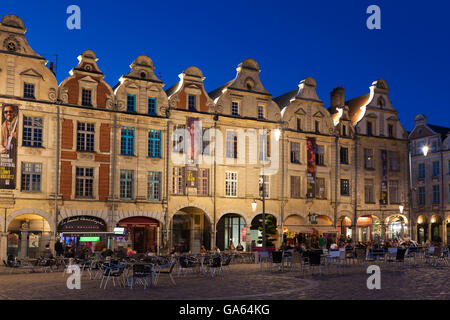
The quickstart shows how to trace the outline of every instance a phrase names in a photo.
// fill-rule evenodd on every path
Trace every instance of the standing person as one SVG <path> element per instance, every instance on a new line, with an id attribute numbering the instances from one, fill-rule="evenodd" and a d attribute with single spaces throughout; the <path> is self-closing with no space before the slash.
<path id="1" fill-rule="evenodd" d="M 60 240 L 61 239 L 57 239 L 56 243 L 55 244 L 55 250 L 56 256 L 62 256 L 64 252 L 64 249 L 62 244 Z"/>
<path id="2" fill-rule="evenodd" d="M 323 234 L 321 234 L 318 239 L 318 242 L 319 248 L 323 249 L 325 244 L 325 237 L 324 239 Z"/>

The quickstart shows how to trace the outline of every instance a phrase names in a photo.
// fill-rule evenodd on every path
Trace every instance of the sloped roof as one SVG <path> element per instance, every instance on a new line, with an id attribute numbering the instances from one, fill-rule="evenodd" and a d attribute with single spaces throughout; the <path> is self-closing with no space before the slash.
<path id="1" fill-rule="evenodd" d="M 360 117 L 362 112 L 361 107 L 366 105 L 369 103 L 370 95 L 369 93 L 362 96 L 353 99 L 346 102 L 345 104 L 348 105 L 349 109 L 349 116 L 352 123 L 356 122 Z"/>
<path id="2" fill-rule="evenodd" d="M 290 100 L 294 98 L 297 94 L 298 93 L 298 89 L 296 89 L 281 95 L 273 99 L 274 102 L 276 102 L 280 109 L 281 110 L 285 107 L 290 104 Z"/>
<path id="3" fill-rule="evenodd" d="M 221 86 L 209 92 L 208 94 L 210 97 L 210 98 L 214 100 L 222 94 L 222 90 L 226 88 L 231 85 L 231 83 L 235 80 L 233 79 Z"/>
<path id="4" fill-rule="evenodd" d="M 450 128 L 446 127 L 429 124 L 427 124 L 427 126 L 437 133 L 441 135 L 444 140 L 448 134 L 450 133 Z"/>

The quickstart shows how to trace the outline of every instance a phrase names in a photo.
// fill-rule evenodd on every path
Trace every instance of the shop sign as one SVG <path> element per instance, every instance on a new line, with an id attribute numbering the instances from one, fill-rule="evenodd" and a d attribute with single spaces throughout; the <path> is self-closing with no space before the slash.
<path id="1" fill-rule="evenodd" d="M 387 151 L 385 150 L 381 150 L 382 171 L 381 188 L 380 200 L 380 204 L 385 205 L 387 205 L 388 192 L 387 185 L 387 165 L 388 167 L 387 160 Z"/>
<path id="2" fill-rule="evenodd" d="M 244 226 L 242 229 L 242 241 L 245 242 L 246 242 L 246 229 Z"/>
<path id="3" fill-rule="evenodd" d="M 58 228 L 58 232 L 102 232 L 106 231 L 106 223 L 101 219 L 95 217 L 89 216 L 77 216 L 71 217 L 65 219 L 60 223 Z"/>
<path id="4" fill-rule="evenodd" d="M 17 141 L 18 141 L 19 117 L 18 112 L 19 108 L 17 105 L 3 104 L 2 109 L 1 141 L 0 166 L 0 189 L 16 189 L 16 177 L 17 155 Z"/>
<path id="5" fill-rule="evenodd" d="M 18 234 L 14 233 L 7 235 L 8 243 L 8 247 L 15 248 L 19 247 L 18 246 L 19 237 Z"/>

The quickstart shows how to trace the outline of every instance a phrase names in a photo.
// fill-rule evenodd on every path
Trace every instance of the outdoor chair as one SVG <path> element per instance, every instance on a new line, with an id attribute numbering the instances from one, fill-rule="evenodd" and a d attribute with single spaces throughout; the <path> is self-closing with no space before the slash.
<path id="1" fill-rule="evenodd" d="M 433 256 L 435 251 L 435 247 L 434 246 L 430 246 L 428 249 L 428 251 L 425 251 L 423 257 L 425 263 L 427 263 L 431 260 Z"/>
<path id="2" fill-rule="evenodd" d="M 161 275 L 168 275 L 169 278 L 174 285 L 176 285 L 176 284 L 172 276 L 172 273 L 176 263 L 177 262 L 173 261 L 167 264 L 163 265 L 157 265 L 155 268 L 155 278 L 154 285 L 156 286 L 158 282 Z"/>
<path id="3" fill-rule="evenodd" d="M 57 265 L 56 264 L 56 261 L 53 259 L 49 259 L 43 258 L 45 259 L 39 259 L 36 264 L 36 266 L 41 268 L 42 271 L 46 273 L 48 269 L 49 272 L 53 272 L 53 266 Z"/>
<path id="4" fill-rule="evenodd" d="M 298 271 L 302 271 L 303 269 L 303 260 L 300 253 L 299 252 L 294 250 L 292 254 L 292 262 L 291 267 L 294 271 L 296 268 L 296 266 L 298 266 L 300 270 Z"/>
<path id="5" fill-rule="evenodd" d="M 408 263 L 409 266 L 414 265 L 412 266 L 416 266 L 416 257 L 418 253 L 418 248 L 416 247 L 409 247 L 406 252 L 405 255 L 405 259 Z"/>
<path id="6" fill-rule="evenodd" d="M 386 262 L 391 263 L 396 263 L 397 265 L 405 263 L 404 262 L 404 260 L 406 252 L 407 249 L 401 248 L 395 248 L 395 257 L 394 257 L 390 255 L 388 257 L 386 260 Z M 390 247 L 389 249 L 391 249 Z"/>
<path id="7" fill-rule="evenodd" d="M 268 264 L 270 261 L 270 256 L 268 251 L 262 251 L 259 253 L 259 257 L 260 265 L 261 269 L 264 269 L 264 264 Z"/>
<path id="8" fill-rule="evenodd" d="M 178 278 L 183 269 L 185 270 L 184 275 L 185 277 L 189 271 L 193 269 L 196 265 L 196 261 L 188 257 L 184 256 L 180 256 L 178 260 Z"/>
<path id="9" fill-rule="evenodd" d="M 327 257 L 327 267 L 329 268 L 330 265 L 336 265 L 337 269 L 341 268 L 340 269 L 344 272 L 345 262 L 346 258 L 346 254 L 345 250 L 341 250 L 337 251 L 330 251 L 328 256 Z"/>
<path id="10" fill-rule="evenodd" d="M 100 285 L 100 289 L 102 287 L 103 281 L 106 278 L 104 289 L 106 289 L 107 284 L 110 278 L 112 278 L 114 287 L 115 285 L 115 279 L 118 279 L 119 283 L 119 285 L 122 284 L 125 288 L 125 281 L 123 277 L 124 268 L 126 268 L 122 265 L 118 265 L 110 264 L 108 265 L 104 265 L 103 274 Z"/>
<path id="11" fill-rule="evenodd" d="M 364 265 L 366 261 L 366 250 L 362 248 L 356 248 L 355 250 L 356 260 L 358 264 Z"/>
<path id="12" fill-rule="evenodd" d="M 12 274 L 12 273 L 15 269 L 19 269 L 20 265 L 20 261 L 9 260 L 7 261 L 3 260 L 3 262 L 7 270 L 9 269 L 9 273 Z"/>
<path id="13" fill-rule="evenodd" d="M 224 274 L 222 266 L 222 259 L 220 256 L 217 256 L 213 257 L 209 260 L 207 265 L 209 268 L 211 275 L 212 278 L 214 278 L 216 270 L 218 270 L 221 275 L 224 276 Z"/>
<path id="14" fill-rule="evenodd" d="M 281 251 L 273 251 L 272 253 L 272 257 L 271 270 L 273 270 L 273 266 L 276 265 L 278 265 L 278 271 L 284 271 L 283 260 L 283 252 Z"/>
<path id="15" fill-rule="evenodd" d="M 224 268 L 228 268 L 229 270 L 229 266 L 231 263 L 233 259 L 234 261 L 234 256 L 232 255 L 227 255 L 222 257 L 222 267 Z"/>
<path id="16" fill-rule="evenodd" d="M 313 267 L 318 267 L 319 269 L 319 274 L 322 275 L 322 269 L 323 263 L 322 265 L 321 259 L 322 251 L 314 250 L 309 252 L 308 261 L 310 273 L 312 276 L 313 271 Z"/>
<path id="17" fill-rule="evenodd" d="M 133 284 L 135 283 L 136 279 L 143 279 L 145 280 L 144 285 L 144 290 L 146 290 L 148 282 L 148 276 L 152 276 L 152 266 L 147 264 L 134 264 L 132 269 L 133 271 L 131 278 L 131 284 L 130 289 L 133 289 Z"/>
<path id="18" fill-rule="evenodd" d="M 434 251 L 432 256 L 429 257 L 430 262 L 431 260 L 431 265 L 436 266 L 438 266 L 441 261 L 446 262 L 445 260 L 446 260 L 443 254 L 443 251 L 441 247 L 434 247 Z"/>

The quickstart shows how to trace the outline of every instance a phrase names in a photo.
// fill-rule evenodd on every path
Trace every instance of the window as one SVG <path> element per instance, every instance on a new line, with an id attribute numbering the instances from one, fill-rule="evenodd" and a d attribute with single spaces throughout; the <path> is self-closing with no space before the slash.
<path id="1" fill-rule="evenodd" d="M 372 122 L 368 121 L 367 124 L 367 134 L 368 136 L 372 136 L 373 135 L 373 131 L 372 126 L 373 126 Z"/>
<path id="2" fill-rule="evenodd" d="M 373 164 L 374 164 L 373 153 L 373 149 L 364 149 L 364 155 L 365 165 L 365 169 L 374 169 Z"/>
<path id="3" fill-rule="evenodd" d="M 372 179 L 365 179 L 365 203 L 370 204 L 371 204 L 375 203 L 374 196 L 374 183 Z"/>
<path id="4" fill-rule="evenodd" d="M 34 99 L 35 97 L 35 88 L 34 84 L 26 83 L 24 83 L 24 95 L 23 93 L 24 98 L 30 98 Z"/>
<path id="5" fill-rule="evenodd" d="M 344 196 L 349 196 L 350 194 L 350 189 L 349 180 L 347 179 L 341 179 L 340 182 L 341 195 Z"/>
<path id="6" fill-rule="evenodd" d="M 22 165 L 21 188 L 21 192 L 41 192 L 41 180 L 42 168 L 42 164 L 38 163 L 29 163 L 23 162 Z"/>
<path id="7" fill-rule="evenodd" d="M 185 168 L 181 167 L 174 167 L 173 169 L 172 190 L 173 194 L 175 194 L 184 195 L 185 191 Z"/>
<path id="8" fill-rule="evenodd" d="M 439 185 L 433 185 L 433 197 L 432 202 L 433 200 L 432 204 L 439 204 L 440 202 L 440 194 Z"/>
<path id="9" fill-rule="evenodd" d="M 417 144 L 415 145 L 419 148 L 416 151 L 416 155 L 423 155 L 423 147 L 425 146 L 425 142 L 423 141 L 421 141 Z"/>
<path id="10" fill-rule="evenodd" d="M 390 151 L 388 151 L 388 155 L 389 169 L 391 171 L 399 171 L 399 165 L 398 156 L 398 152 Z"/>
<path id="11" fill-rule="evenodd" d="M 134 171 L 132 170 L 120 170 L 120 199 L 127 200 L 132 200 L 134 191 L 133 192 L 134 184 Z"/>
<path id="12" fill-rule="evenodd" d="M 432 145 L 431 152 L 433 153 L 438 151 L 438 143 L 435 139 L 433 142 L 432 140 Z"/>
<path id="13" fill-rule="evenodd" d="M 134 128 L 132 127 L 122 127 L 121 130 L 121 155 L 126 155 L 133 156 L 134 154 Z"/>
<path id="14" fill-rule="evenodd" d="M 302 131 L 301 120 L 301 118 L 297 118 L 297 131 Z"/>
<path id="15" fill-rule="evenodd" d="M 157 98 L 149 97 L 148 100 L 148 114 L 151 115 L 157 115 Z"/>
<path id="16" fill-rule="evenodd" d="M 227 158 L 237 158 L 237 135 L 236 133 L 231 131 L 227 131 L 226 153 Z"/>
<path id="17" fill-rule="evenodd" d="M 226 172 L 225 189 L 227 198 L 228 197 L 237 197 L 237 182 L 238 184 L 237 176 L 237 172 Z"/>
<path id="18" fill-rule="evenodd" d="M 264 198 L 269 198 L 270 192 L 270 181 L 269 176 L 265 175 L 260 175 L 259 178 L 259 197 L 261 198 L 263 197 L 263 193 L 262 193 L 264 190 Z"/>
<path id="19" fill-rule="evenodd" d="M 76 181 L 75 192 L 76 190 L 75 196 L 77 197 L 90 198 L 94 197 L 93 196 L 94 168 L 81 168 L 77 167 L 76 170 Z"/>
<path id="20" fill-rule="evenodd" d="M 196 111 L 196 96 L 194 95 L 189 95 L 188 98 L 188 110 L 191 111 Z"/>
<path id="21" fill-rule="evenodd" d="M 77 151 L 82 151 L 93 152 L 94 150 L 95 125 L 92 123 L 77 122 Z"/>
<path id="22" fill-rule="evenodd" d="M 260 141 L 259 156 L 259 160 L 264 161 L 268 161 L 268 159 L 270 156 L 270 136 L 269 134 L 265 135 L 264 134 L 260 135 Z"/>
<path id="23" fill-rule="evenodd" d="M 202 154 L 205 155 L 210 155 L 211 153 L 211 144 L 210 133 L 210 129 L 208 128 L 203 128 L 202 131 Z"/>
<path id="24" fill-rule="evenodd" d="M 82 99 L 81 104 L 84 106 L 92 106 L 92 100 L 91 102 L 92 96 L 92 90 L 86 89 L 82 89 Z"/>
<path id="25" fill-rule="evenodd" d="M 433 177 L 435 177 L 439 176 L 440 170 L 440 163 L 437 161 L 432 163 L 433 171 Z"/>
<path id="26" fill-rule="evenodd" d="M 239 116 L 239 103 L 237 102 L 232 102 L 232 115 L 235 116 Z"/>
<path id="27" fill-rule="evenodd" d="M 315 121 L 315 131 L 316 133 L 320 133 L 320 125 L 319 121 Z"/>
<path id="28" fill-rule="evenodd" d="M 316 148 L 316 165 L 320 165 L 323 166 L 324 164 L 324 146 L 317 145 Z"/>
<path id="29" fill-rule="evenodd" d="M 388 136 L 389 138 L 393 138 L 394 136 L 394 126 L 392 124 L 388 124 Z"/>
<path id="30" fill-rule="evenodd" d="M 290 143 L 291 149 L 291 163 L 295 163 L 299 164 L 300 162 L 300 144 L 298 143 L 292 142 Z"/>
<path id="31" fill-rule="evenodd" d="M 346 125 L 342 125 L 342 136 L 345 136 L 343 137 L 347 136 L 347 129 Z"/>
<path id="32" fill-rule="evenodd" d="M 265 119 L 264 106 L 258 106 L 258 119 Z"/>
<path id="33" fill-rule="evenodd" d="M 127 112 L 135 113 L 136 111 L 136 95 L 128 94 L 127 97 Z"/>
<path id="34" fill-rule="evenodd" d="M 301 198 L 300 189 L 301 184 L 300 183 L 300 176 L 291 176 L 291 198 Z"/>
<path id="35" fill-rule="evenodd" d="M 392 181 L 389 181 L 389 192 L 390 204 L 397 204 L 399 203 L 398 192 L 398 181 L 394 180 L 390 180 Z"/>
<path id="36" fill-rule="evenodd" d="M 185 125 L 176 125 L 175 127 L 174 125 L 173 138 L 173 152 L 182 153 L 184 153 L 185 147 Z"/>
<path id="37" fill-rule="evenodd" d="M 421 206 L 425 206 L 425 187 L 419 187 L 418 190 L 418 205 Z"/>
<path id="38" fill-rule="evenodd" d="M 424 179 L 425 177 L 425 165 L 426 164 L 422 163 L 418 165 L 418 178 L 420 179 Z"/>
<path id="39" fill-rule="evenodd" d="M 24 116 L 23 119 L 24 123 L 23 128 L 24 132 L 23 133 L 23 146 L 34 147 L 42 147 L 42 142 L 43 138 L 42 134 L 43 130 L 43 119 L 38 117 L 30 117 Z"/>
<path id="40" fill-rule="evenodd" d="M 148 173 L 148 180 L 147 184 L 148 186 L 147 199 L 151 201 L 160 201 L 161 199 L 161 172 L 155 172 L 151 171 L 149 172 Z"/>
<path id="41" fill-rule="evenodd" d="M 157 130 L 151 129 L 150 131 L 149 129 L 148 140 L 148 157 L 159 158 L 161 157 L 161 130 Z"/>
<path id="42" fill-rule="evenodd" d="M 209 169 L 199 169 L 198 174 L 198 180 L 197 191 L 198 195 L 207 196 L 209 193 L 209 179 L 208 181 L 209 175 Z"/>
<path id="43" fill-rule="evenodd" d="M 342 147 L 340 149 L 340 163 L 343 164 L 348 164 L 348 148 Z"/>
<path id="44" fill-rule="evenodd" d="M 316 199 L 326 199 L 325 180 L 324 178 L 316 178 L 315 182 L 316 194 L 315 193 Z"/>

